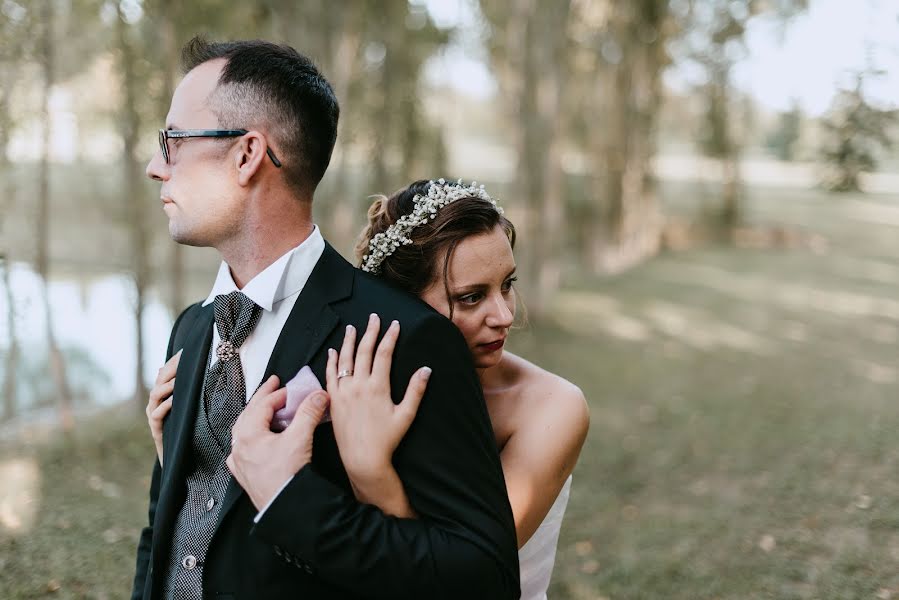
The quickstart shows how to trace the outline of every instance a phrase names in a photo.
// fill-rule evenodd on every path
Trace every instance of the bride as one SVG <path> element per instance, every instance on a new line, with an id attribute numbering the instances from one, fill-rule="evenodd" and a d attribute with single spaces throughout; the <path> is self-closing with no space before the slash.
<path id="1" fill-rule="evenodd" d="M 468 345 L 479 376 L 502 465 L 518 538 L 522 599 L 545 599 L 553 568 L 561 522 L 568 500 L 572 472 L 586 436 L 589 418 L 584 396 L 577 386 L 504 349 L 516 311 L 514 244 L 515 228 L 481 186 L 422 179 L 388 197 L 377 197 L 369 211 L 368 222 L 357 247 L 362 269 L 416 295 L 459 327 Z M 400 333 L 400 323 L 392 322 L 380 342 L 376 344 L 382 325 L 373 314 L 357 348 L 355 330 L 348 328 L 341 351 L 330 349 L 326 383 L 335 438 L 356 498 L 398 518 L 418 518 L 391 463 L 392 455 L 410 426 L 426 386 L 428 368 L 415 374 L 401 403 L 393 403 L 389 377 L 393 346 Z M 162 419 L 169 410 L 171 387 L 164 376 L 151 393 L 147 411 L 154 439 L 161 440 Z M 266 386 L 256 393 L 271 393 Z M 174 378 L 174 367 L 165 371 Z M 161 444 L 156 442 L 161 461 Z"/>

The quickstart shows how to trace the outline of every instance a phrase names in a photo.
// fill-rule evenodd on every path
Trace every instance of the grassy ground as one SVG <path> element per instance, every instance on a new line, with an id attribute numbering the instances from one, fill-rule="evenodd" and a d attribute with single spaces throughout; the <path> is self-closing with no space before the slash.
<path id="1" fill-rule="evenodd" d="M 899 481 L 893 476 L 899 463 L 895 434 L 899 421 L 896 397 L 899 303 L 894 298 L 899 275 L 899 229 L 895 227 L 896 198 L 755 190 L 750 222 L 784 222 L 826 236 L 827 251 L 708 248 L 666 256 L 616 278 L 580 285 L 559 297 L 556 327 L 543 329 L 521 340 L 523 352 L 541 356 L 542 363 L 580 383 L 591 401 L 593 425 L 576 474 L 551 596 L 558 598 L 779 598 L 899 598 Z M 668 190 L 675 198 L 684 198 L 683 190 Z"/>
<path id="2" fill-rule="evenodd" d="M 593 424 L 576 473 L 550 596 L 555 599 L 899 598 L 899 479 L 892 477 L 899 465 L 899 406 L 895 401 L 899 369 L 899 299 L 899 204 L 897 198 L 873 195 L 837 196 L 795 190 L 753 189 L 748 220 L 754 223 L 783 223 L 823 237 L 827 244 L 786 250 L 708 247 L 667 255 L 620 276 L 569 284 L 556 301 L 553 321 L 516 335 L 513 348 L 581 385 L 590 400 Z M 142 421 L 114 414 L 86 425 L 72 440 L 34 440 L 1 449 L 0 476 L 0 598 L 121 598 L 129 588 L 137 532 L 145 516 L 151 446 Z M 663 189 L 670 211 L 692 211 L 703 195 L 694 188 L 672 186 Z M 36 490 L 27 509 L 10 514 L 11 498 L 31 484 Z"/>

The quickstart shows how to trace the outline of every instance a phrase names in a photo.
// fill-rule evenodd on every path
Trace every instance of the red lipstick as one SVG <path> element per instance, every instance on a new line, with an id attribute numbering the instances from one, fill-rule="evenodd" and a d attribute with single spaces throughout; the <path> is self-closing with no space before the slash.
<path id="1" fill-rule="evenodd" d="M 504 345 L 505 339 L 501 339 L 494 342 L 484 344 L 480 344 L 480 347 L 484 349 L 489 352 L 493 352 L 501 349 Z"/>

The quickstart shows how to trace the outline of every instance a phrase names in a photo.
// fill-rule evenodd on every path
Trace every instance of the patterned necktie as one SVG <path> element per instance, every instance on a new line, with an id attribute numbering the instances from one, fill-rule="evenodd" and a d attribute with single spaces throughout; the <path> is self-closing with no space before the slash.
<path id="1" fill-rule="evenodd" d="M 218 330 L 220 341 L 215 350 L 217 361 L 207 369 L 204 385 L 204 406 L 210 428 L 220 447 L 226 452 L 230 452 L 231 428 L 246 404 L 246 387 L 239 352 L 239 348 L 256 326 L 261 315 L 261 308 L 245 295 L 237 290 L 226 295 L 217 295 L 214 301 L 215 322 Z"/>

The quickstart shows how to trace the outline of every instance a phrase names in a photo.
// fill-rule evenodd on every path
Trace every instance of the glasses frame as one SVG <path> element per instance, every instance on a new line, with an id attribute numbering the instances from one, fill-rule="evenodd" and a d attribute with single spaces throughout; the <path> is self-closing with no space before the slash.
<path id="1" fill-rule="evenodd" d="M 168 147 L 168 140 L 173 139 L 196 138 L 214 138 L 237 137 L 243 136 L 250 131 L 243 129 L 188 129 L 184 130 L 170 129 L 159 129 L 159 143 L 162 154 L 166 164 L 170 165 L 170 155 Z M 277 168 L 282 168 L 282 163 L 276 157 L 270 147 L 267 146 L 266 153 Z"/>

